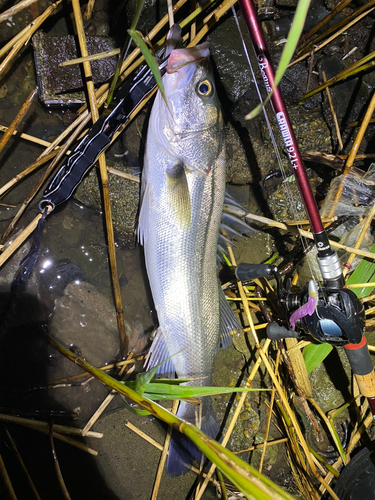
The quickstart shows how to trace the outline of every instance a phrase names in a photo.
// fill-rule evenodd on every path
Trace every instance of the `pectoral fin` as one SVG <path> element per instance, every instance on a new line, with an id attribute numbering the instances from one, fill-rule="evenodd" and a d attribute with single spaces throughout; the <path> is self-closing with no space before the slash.
<path id="1" fill-rule="evenodd" d="M 182 229 L 189 229 L 191 224 L 191 207 L 189 190 L 185 171 L 183 165 L 178 164 L 166 170 L 168 193 L 172 209 Z"/>

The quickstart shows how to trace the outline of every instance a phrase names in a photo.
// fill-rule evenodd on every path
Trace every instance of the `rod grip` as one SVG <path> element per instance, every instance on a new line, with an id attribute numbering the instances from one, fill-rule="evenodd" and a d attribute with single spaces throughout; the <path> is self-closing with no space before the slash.
<path id="1" fill-rule="evenodd" d="M 365 337 L 362 340 L 359 344 L 348 344 L 344 346 L 353 372 L 356 378 L 361 394 L 368 398 L 375 398 L 375 372 L 371 360 Z"/>

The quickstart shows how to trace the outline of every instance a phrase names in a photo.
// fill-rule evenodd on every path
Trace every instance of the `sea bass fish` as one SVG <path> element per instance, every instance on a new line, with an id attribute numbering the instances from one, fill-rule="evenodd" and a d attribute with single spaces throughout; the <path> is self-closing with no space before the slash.
<path id="1" fill-rule="evenodd" d="M 216 265 L 216 253 L 225 192 L 225 157 L 224 124 L 209 58 L 209 48 L 207 42 L 192 48 L 176 49 L 171 52 L 166 73 L 163 78 L 166 99 L 158 92 L 151 112 L 148 129 L 142 183 L 141 203 L 138 232 L 140 241 L 144 246 L 146 267 L 159 322 L 148 367 L 152 367 L 171 356 L 158 372 L 173 376 L 176 371 L 178 378 L 196 378 L 190 385 L 210 386 L 212 381 L 213 361 L 222 335 L 222 344 L 230 345 L 231 339 L 230 333 L 239 326 L 218 284 Z M 177 415 L 183 419 L 199 425 L 202 430 L 215 439 L 219 430 L 210 397 L 201 398 L 201 407 L 184 402 L 180 403 Z M 174 431 L 170 445 L 167 466 L 167 474 L 173 477 L 185 472 L 192 460 L 200 456 L 186 437 Z"/>

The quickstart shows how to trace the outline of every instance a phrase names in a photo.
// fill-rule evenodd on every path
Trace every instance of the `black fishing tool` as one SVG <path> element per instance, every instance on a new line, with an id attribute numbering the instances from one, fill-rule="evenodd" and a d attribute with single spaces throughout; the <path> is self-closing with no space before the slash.
<path id="1" fill-rule="evenodd" d="M 40 239 L 45 222 L 46 215 L 52 212 L 56 206 L 68 200 L 97 159 L 110 145 L 115 135 L 131 118 L 132 114 L 147 98 L 157 86 L 156 81 L 150 68 L 145 63 L 133 77 L 125 81 L 113 100 L 114 108 L 103 115 L 89 130 L 75 148 L 66 162 L 59 170 L 43 193 L 43 198 L 39 204 L 39 208 L 43 215 L 39 222 L 30 252 L 20 264 L 20 268 L 15 277 L 12 284 L 12 289 L 24 290 L 28 279 L 37 262 L 40 250 Z M 167 36 L 167 45 L 156 54 L 161 75 L 165 73 L 170 51 L 180 40 L 181 28 L 176 24 L 170 30 Z"/>
<path id="2" fill-rule="evenodd" d="M 66 162 L 59 170 L 43 193 L 42 204 L 55 206 L 68 200 L 81 182 L 83 178 L 94 164 L 100 154 L 104 152 L 110 144 L 116 132 L 128 122 L 132 113 L 148 96 L 156 87 L 156 81 L 149 67 L 144 64 L 135 76 L 124 84 L 113 100 L 115 107 L 107 117 L 102 116 L 86 134 L 76 147 Z M 167 63 L 167 59 L 160 64 L 159 69 L 163 76 Z"/>

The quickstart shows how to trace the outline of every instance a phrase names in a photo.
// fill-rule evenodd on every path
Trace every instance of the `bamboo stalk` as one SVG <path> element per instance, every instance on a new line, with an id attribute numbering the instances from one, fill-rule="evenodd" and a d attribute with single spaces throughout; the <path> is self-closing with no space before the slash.
<path id="1" fill-rule="evenodd" d="M 115 245 L 111 206 L 109 192 L 108 176 L 106 162 L 104 152 L 98 158 L 102 187 L 103 205 L 105 217 L 108 243 L 109 260 L 110 264 L 112 281 L 120 340 L 122 354 L 126 354 L 128 349 L 128 339 L 126 335 L 120 286 L 117 268 Z M 89 61 L 85 61 L 83 64 L 93 124 L 99 119 L 99 115 L 92 78 L 91 66 Z M 79 0 L 72 0 L 72 4 L 80 47 L 82 56 L 86 57 L 88 54 Z"/>
<path id="2" fill-rule="evenodd" d="M 343 149 L 343 144 L 340 129 L 337 118 L 334 108 L 330 91 L 328 87 L 327 86 L 326 91 L 328 100 L 331 111 L 333 118 L 337 136 L 340 148 L 340 151 L 344 150 Z M 327 82 L 326 75 L 324 71 L 322 71 L 322 74 L 324 83 L 326 83 Z"/>
<path id="3" fill-rule="evenodd" d="M 8 429 L 6 427 L 5 430 L 7 437 L 11 447 L 17 458 L 19 463 L 25 474 L 28 482 L 32 491 L 33 491 L 34 495 L 37 500 L 41 500 L 41 499 L 29 473 L 23 460 L 19 452 L 15 442 L 12 437 Z"/>
<path id="4" fill-rule="evenodd" d="M 63 478 L 57 455 L 54 443 L 53 434 L 53 425 L 50 426 L 49 434 L 49 438 L 52 454 L 55 469 L 59 484 L 61 488 L 65 500 L 71 500 L 71 498 L 66 486 L 65 482 Z"/>
<path id="5" fill-rule="evenodd" d="M 22 0 L 5 11 L 1 14 L 0 15 L 0 23 L 1 23 L 13 16 L 17 13 L 26 8 L 37 1 L 39 0 Z"/>
<path id="6" fill-rule="evenodd" d="M 12 59 L 19 51 L 30 39 L 35 32 L 41 25 L 57 7 L 63 0 L 58 0 L 52 4 L 37 18 L 30 24 L 30 28 L 26 30 L 23 34 L 21 38 L 18 38 L 11 51 L 5 58 L 0 65 L 0 75 L 6 68 L 9 63 Z"/>
<path id="7" fill-rule="evenodd" d="M 24 103 L 11 124 L 5 133 L 0 140 L 0 152 L 1 152 L 16 129 L 23 119 L 27 113 L 31 105 L 38 90 L 38 87 L 35 87 L 31 92 Z"/>
<path id="8" fill-rule="evenodd" d="M 0 476 L 2 477 L 10 500 L 17 500 L 17 496 L 16 495 L 12 484 L 1 454 L 0 452 Z"/>

